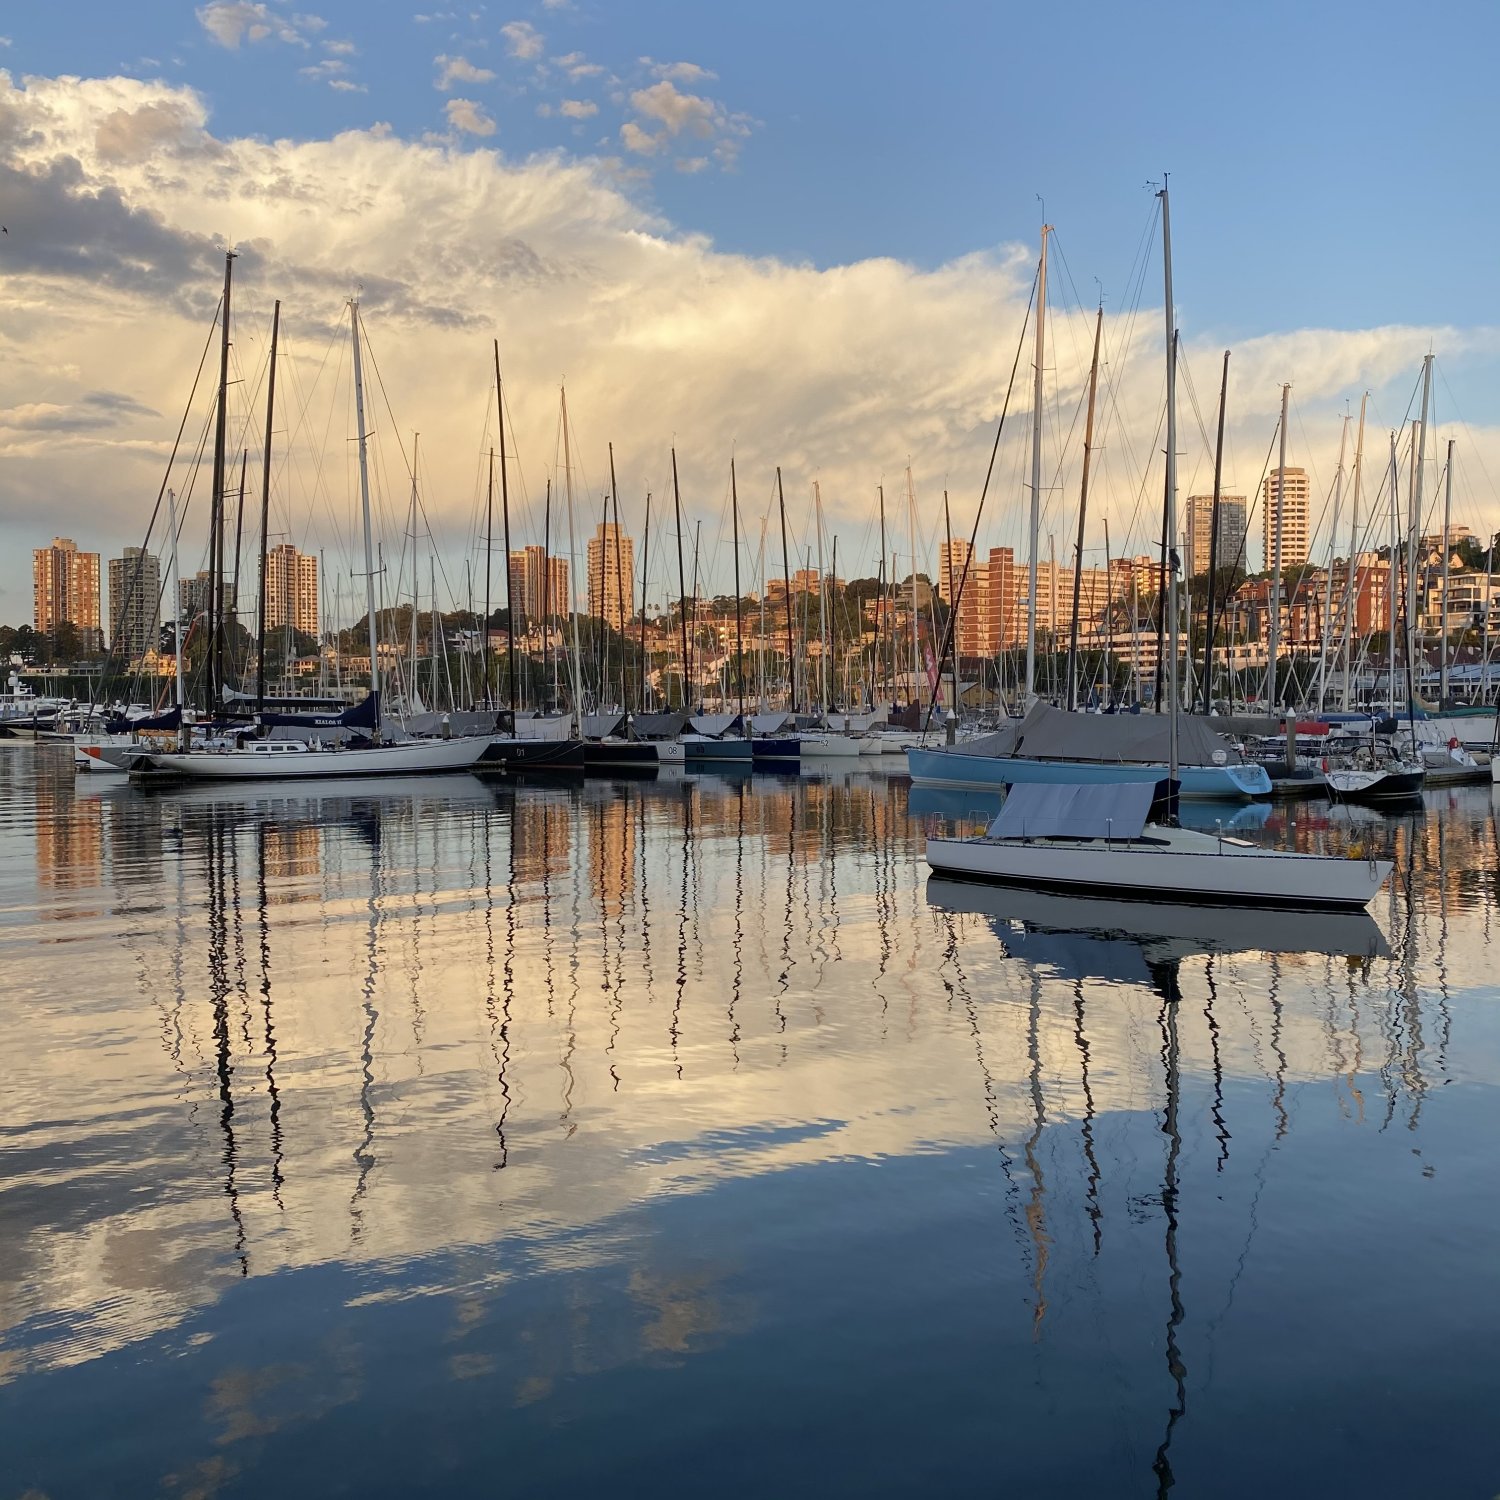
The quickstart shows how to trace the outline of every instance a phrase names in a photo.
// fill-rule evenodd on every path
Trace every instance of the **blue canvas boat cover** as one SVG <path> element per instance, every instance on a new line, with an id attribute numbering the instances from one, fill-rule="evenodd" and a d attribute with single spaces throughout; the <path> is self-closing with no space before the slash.
<path id="1" fill-rule="evenodd" d="M 996 838 L 1022 838 L 1135 839 L 1142 833 L 1157 789 L 1154 782 L 1075 784 L 1020 783 L 1012 786 L 1000 811 L 989 826 L 989 836 Z"/>

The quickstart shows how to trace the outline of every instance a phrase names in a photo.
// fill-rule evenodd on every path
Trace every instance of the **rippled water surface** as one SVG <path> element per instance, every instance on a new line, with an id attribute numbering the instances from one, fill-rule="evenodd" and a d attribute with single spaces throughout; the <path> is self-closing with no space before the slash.
<path id="1" fill-rule="evenodd" d="M 1492 952 L 1498 860 L 1488 788 L 1429 794 L 1424 813 L 1397 818 L 1319 806 L 1271 810 L 1257 838 L 1395 856 L 1398 872 L 1365 921 L 1107 910 L 929 882 L 920 849 L 925 825 L 972 809 L 880 775 L 493 787 L 471 780 L 149 792 L 73 779 L 68 752 L 6 745 L 0 768 L 0 1497 L 659 1494 L 1492 1495 L 1499 1491 L 1500 1017 Z"/>

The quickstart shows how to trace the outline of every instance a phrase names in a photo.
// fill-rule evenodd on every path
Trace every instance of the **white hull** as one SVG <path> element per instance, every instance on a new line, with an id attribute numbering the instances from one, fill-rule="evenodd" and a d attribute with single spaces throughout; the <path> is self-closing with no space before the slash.
<path id="1" fill-rule="evenodd" d="M 807 732 L 799 735 L 801 759 L 857 758 L 861 753 L 860 742 L 836 733 Z"/>
<path id="2" fill-rule="evenodd" d="M 275 753 L 254 749 L 208 750 L 184 753 L 126 752 L 132 769 L 172 774 L 195 780 L 292 779 L 378 775 L 411 775 L 465 769 L 474 765 L 490 743 L 488 735 L 464 739 L 408 741 L 362 749 L 314 750 Z"/>
<path id="3" fill-rule="evenodd" d="M 1149 824 L 1141 841 L 931 838 L 927 842 L 927 860 L 933 870 L 945 875 L 1075 894 L 1106 894 L 1115 898 L 1285 908 L 1363 908 L 1375 897 L 1393 867 L 1388 861 L 1343 858 L 1267 850 L 1239 840 Z"/>
<path id="4" fill-rule="evenodd" d="M 73 743 L 75 772 L 80 774 L 125 775 L 126 767 L 106 757 L 104 752 L 108 749 L 120 749 L 132 747 L 135 743 L 130 735 L 75 738 Z"/>

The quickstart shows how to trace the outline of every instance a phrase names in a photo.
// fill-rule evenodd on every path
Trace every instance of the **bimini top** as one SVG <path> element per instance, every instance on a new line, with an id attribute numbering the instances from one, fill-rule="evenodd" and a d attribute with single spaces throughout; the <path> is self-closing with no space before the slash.
<path id="1" fill-rule="evenodd" d="M 989 837 L 1017 839 L 1033 838 L 1134 839 L 1141 835 L 1157 790 L 1155 783 L 1149 782 L 1078 784 L 1019 783 L 1011 786 L 1001 810 L 989 825 Z"/>

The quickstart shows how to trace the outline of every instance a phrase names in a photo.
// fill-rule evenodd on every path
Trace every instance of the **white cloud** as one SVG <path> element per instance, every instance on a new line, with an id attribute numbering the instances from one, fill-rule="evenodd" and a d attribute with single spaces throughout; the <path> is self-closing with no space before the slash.
<path id="1" fill-rule="evenodd" d="M 588 61 L 584 53 L 575 51 L 552 59 L 553 64 L 567 72 L 569 78 L 575 81 L 601 75 L 606 71 L 602 65 Z"/>
<path id="2" fill-rule="evenodd" d="M 533 25 L 524 21 L 513 21 L 502 26 L 500 30 L 511 56 L 521 60 L 535 60 L 541 56 L 544 46 L 544 38 Z"/>
<path id="3" fill-rule="evenodd" d="M 358 54 L 358 48 L 353 41 L 346 39 L 327 40 L 320 44 L 325 51 L 333 55 L 346 56 L 353 56 Z"/>
<path id="4" fill-rule="evenodd" d="M 659 63 L 649 57 L 644 57 L 639 60 L 657 78 L 692 84 L 717 80 L 717 74 L 695 63 L 687 62 Z"/>
<path id="5" fill-rule="evenodd" d="M 496 123 L 477 102 L 462 98 L 455 98 L 448 101 L 445 107 L 445 113 L 449 124 L 453 129 L 478 136 L 487 137 L 496 133 Z"/>
<path id="6" fill-rule="evenodd" d="M 232 50 L 238 48 L 242 40 L 252 43 L 274 40 L 305 47 L 309 45 L 305 32 L 322 30 L 327 23 L 319 16 L 296 14 L 288 17 L 273 11 L 261 0 L 211 0 L 197 8 L 196 15 L 201 25 L 219 45 Z"/>
<path id="7" fill-rule="evenodd" d="M 558 108 L 558 112 L 565 117 L 577 120 L 581 120 L 593 117 L 598 113 L 598 105 L 592 101 L 568 99 L 562 102 Z"/>
<path id="8" fill-rule="evenodd" d="M 674 162 L 675 170 L 684 174 L 696 174 L 706 169 L 710 164 L 708 159 L 703 157 L 694 157 L 690 158 L 679 158 Z"/>
<path id="9" fill-rule="evenodd" d="M 422 144 L 379 126 L 301 142 L 214 135 L 199 93 L 136 79 L 29 79 L 21 87 L 0 76 L 0 193 L 7 205 L 7 311 L 0 405 L 19 424 L 0 429 L 8 547 L 0 552 L 0 589 L 29 608 L 25 549 L 59 531 L 102 549 L 137 542 L 217 299 L 224 243 L 237 245 L 237 421 L 253 389 L 272 297 L 281 297 L 288 359 L 305 358 L 304 402 L 350 289 L 363 285 L 367 328 L 397 421 L 421 432 L 438 535 L 455 559 L 471 522 L 471 483 L 494 335 L 501 336 L 521 466 L 536 508 L 513 490 L 514 524 L 524 541 L 540 540 L 540 498 L 556 439 L 557 371 L 569 370 L 576 462 L 590 485 L 607 472 L 604 443 L 614 438 L 623 510 L 638 521 L 645 488 L 660 494 L 674 431 L 685 495 L 713 526 L 733 441 L 745 514 L 763 514 L 777 463 L 802 507 L 816 471 L 848 574 L 869 572 L 874 485 L 894 485 L 909 456 L 917 472 L 920 527 L 935 538 L 946 482 L 956 528 L 967 532 L 1025 311 L 1035 248 L 990 248 L 926 270 L 879 257 L 831 268 L 730 254 L 665 222 L 622 189 L 618 166 L 556 153 L 520 162 L 453 136 Z M 1429 342 L 1447 364 L 1452 418 L 1481 414 L 1471 386 L 1500 368 L 1500 331 L 1377 327 L 1351 331 L 1269 331 L 1236 344 L 1231 369 L 1228 490 L 1253 492 L 1276 418 L 1279 379 L 1295 381 L 1292 461 L 1331 481 L 1343 400 L 1369 386 L 1399 416 Z M 1131 345 L 1129 315 L 1107 315 L 1108 384 L 1089 511 L 1109 523 L 1116 555 L 1147 551 L 1152 522 L 1137 497 L 1159 493 L 1160 313 L 1141 307 Z M 1077 435 L 1060 470 L 1051 468 L 1085 381 L 1093 314 L 1054 308 L 1049 381 L 1065 423 L 1049 437 L 1045 525 L 1062 547 L 1077 494 Z M 307 476 L 327 457 L 307 435 L 331 429 L 337 493 L 298 492 L 295 539 L 328 548 L 328 566 L 346 572 L 354 492 L 343 490 L 343 425 L 288 407 L 287 430 L 301 433 L 287 463 Z M 1027 394 L 1017 393 L 979 545 L 1014 545 L 1023 533 Z M 1184 496 L 1211 479 L 1211 459 L 1184 399 L 1180 472 Z M 1467 472 L 1500 474 L 1500 430 L 1477 424 L 1457 432 Z M 1222 343 L 1184 346 L 1199 397 L 1212 404 Z M 1458 516 L 1482 535 L 1496 528 L 1488 498 L 1469 496 Z M 109 423 L 93 422 L 90 391 L 128 396 Z M 684 133 L 661 162 L 702 160 Z M 398 479 L 387 503 L 398 535 L 407 495 Z M 203 525 L 196 503 L 188 525 L 198 547 Z"/>
<path id="10" fill-rule="evenodd" d="M 664 77 L 654 84 L 635 90 L 629 96 L 629 103 L 641 119 L 627 122 L 620 132 L 626 149 L 639 155 L 657 155 L 676 137 L 712 143 L 712 158 L 725 168 L 733 166 L 743 139 L 749 135 L 751 122 L 747 115 L 731 113 L 715 99 L 680 90 L 672 80 Z"/>
<path id="11" fill-rule="evenodd" d="M 481 83 L 490 81 L 496 76 L 492 70 L 474 65 L 462 56 L 439 55 L 434 60 L 434 65 L 440 70 L 433 86 L 441 90 L 447 90 L 457 81 L 472 83 Z"/>
<path id="12" fill-rule="evenodd" d="M 627 150 L 640 155 L 654 155 L 664 143 L 664 135 L 654 135 L 633 121 L 628 121 L 621 127 L 620 134 L 621 141 Z"/>
<path id="13" fill-rule="evenodd" d="M 328 84 L 329 88 L 336 91 L 355 93 L 367 93 L 368 89 L 366 85 L 342 78 L 332 78 Z"/>
<path id="14" fill-rule="evenodd" d="M 572 0 L 542 0 L 543 9 L 552 12 L 559 12 L 568 10 L 572 8 Z"/>

